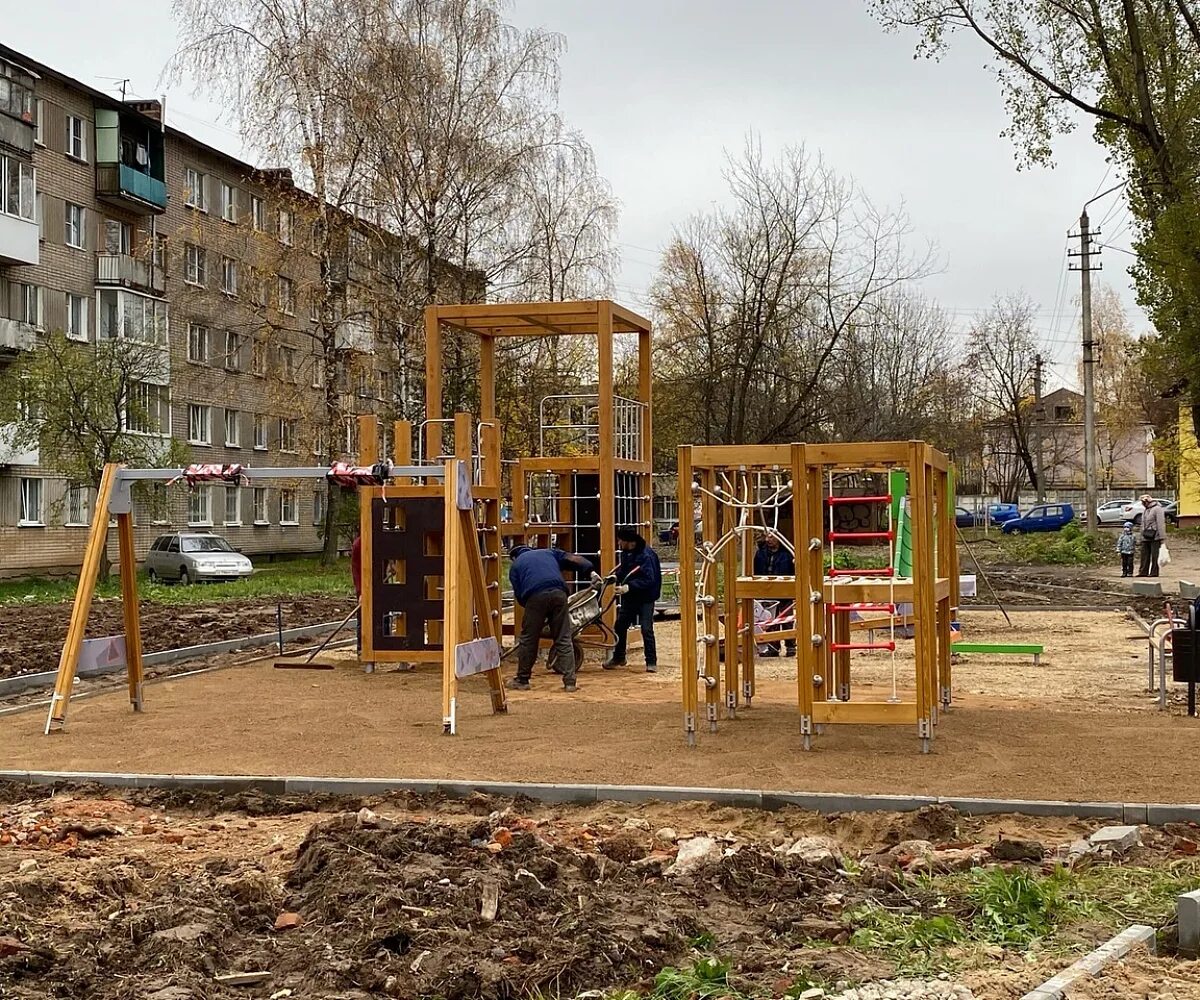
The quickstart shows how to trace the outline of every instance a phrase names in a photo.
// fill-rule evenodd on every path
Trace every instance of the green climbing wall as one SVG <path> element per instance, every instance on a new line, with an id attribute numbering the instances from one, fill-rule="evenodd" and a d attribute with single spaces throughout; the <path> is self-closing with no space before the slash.
<path id="1" fill-rule="evenodd" d="M 907 473 L 902 470 L 894 470 L 889 473 L 889 492 L 891 496 L 891 520 L 896 536 L 896 544 L 894 548 L 893 570 L 896 577 L 912 578 L 912 540 L 907 499 Z"/>

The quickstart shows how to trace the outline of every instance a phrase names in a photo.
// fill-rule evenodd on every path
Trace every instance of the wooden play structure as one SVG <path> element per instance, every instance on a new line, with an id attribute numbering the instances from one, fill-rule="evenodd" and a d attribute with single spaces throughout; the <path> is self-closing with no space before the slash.
<path id="1" fill-rule="evenodd" d="M 535 545 L 558 544 L 593 559 L 598 569 L 616 560 L 615 530 L 626 525 L 651 534 L 651 445 L 650 324 L 614 302 L 602 301 L 429 306 L 426 312 L 426 418 L 418 428 L 403 420 L 391 425 L 390 459 L 379 456 L 380 429 L 375 416 L 359 416 L 359 466 L 282 468 L 204 465 L 172 470 L 107 467 L 99 489 L 67 638 L 62 651 L 46 733 L 64 728 L 111 514 L 116 517 L 124 615 L 125 659 L 132 707 L 143 710 L 143 687 L 131 486 L 137 482 L 217 482 L 239 486 L 256 481 L 319 479 L 358 491 L 362 557 L 362 663 L 369 672 L 379 663 L 441 663 L 443 675 L 443 729 L 449 734 L 457 730 L 457 683 L 479 672 L 488 678 L 493 711 L 507 710 L 499 666 L 503 632 L 500 570 L 502 537 Z M 496 404 L 496 342 L 505 337 L 588 336 L 597 339 L 597 391 L 543 398 L 539 455 L 517 459 L 513 483 L 513 522 L 501 523 L 502 435 Z M 447 328 L 476 335 L 479 343 L 479 420 L 465 412 L 443 417 L 443 331 Z M 629 398 L 615 392 L 615 339 L 622 334 L 636 336 L 637 388 Z M 520 608 L 511 629 L 520 628 Z"/>
<path id="2" fill-rule="evenodd" d="M 701 688 L 710 731 L 716 731 L 719 707 L 723 700 L 727 719 L 735 719 L 740 702 L 752 704 L 757 637 L 753 629 L 755 601 L 794 602 L 794 629 L 767 633 L 771 640 L 795 642 L 800 730 L 805 750 L 826 725 L 914 725 L 923 751 L 929 750 L 940 707 L 948 709 L 951 698 L 951 623 L 959 602 L 953 488 L 948 457 L 921 441 L 814 445 L 684 446 L 679 449 L 679 510 L 699 509 L 699 542 L 687 530 L 680 534 L 684 731 L 689 744 L 694 744 Z M 853 699 L 851 668 L 853 653 L 890 654 L 893 681 L 886 700 Z M 795 575 L 754 576 L 752 558 L 756 540 L 771 534 L 794 554 Z M 863 542 L 887 545 L 889 559 L 872 568 L 837 569 L 838 547 Z M 896 629 L 909 624 L 913 627 L 915 664 L 910 693 L 902 696 L 896 657 Z M 842 530 L 836 511 L 847 504 L 879 506 L 884 525 L 874 530 Z M 844 484 L 870 475 L 886 476 L 887 493 L 848 493 Z M 868 640 L 855 635 L 865 629 L 873 634 Z M 886 641 L 874 641 L 882 631 L 890 635 Z"/>
<path id="3" fill-rule="evenodd" d="M 124 631 L 124 656 L 131 706 L 139 713 L 144 707 L 142 647 L 134 546 L 132 484 L 186 480 L 190 485 L 220 481 L 232 486 L 266 480 L 328 479 L 332 481 L 383 479 L 406 483 L 418 481 L 423 485 L 361 487 L 381 491 L 385 525 L 409 524 L 406 508 L 431 499 L 437 504 L 436 528 L 446 563 L 460 567 L 457 572 L 447 573 L 438 657 L 443 671 L 443 727 L 448 734 L 456 731 L 457 681 L 481 672 L 488 678 L 493 712 L 507 711 L 500 670 L 500 617 L 487 589 L 477 526 L 470 464 L 451 459 L 439 467 L 395 466 L 350 469 L 346 467 L 253 468 L 238 466 L 193 466 L 183 469 L 132 469 L 110 464 L 104 470 L 85 552 L 67 636 L 62 652 L 45 730 L 47 734 L 64 729 L 110 520 L 116 519 Z M 412 521 L 431 528 L 434 522 L 432 512 L 422 506 Z"/>
<path id="4" fill-rule="evenodd" d="M 564 336 L 596 338 L 596 390 L 548 396 L 539 401 L 539 455 L 516 457 L 510 486 L 513 503 L 512 522 L 501 523 L 498 511 L 487 510 L 485 524 L 499 551 L 499 537 L 536 546 L 555 544 L 591 559 L 601 572 L 617 558 L 616 530 L 627 526 L 652 536 L 652 485 L 651 332 L 650 322 L 610 300 L 591 301 L 430 306 L 426 311 L 426 419 L 422 427 L 422 454 L 434 462 L 444 459 L 444 428 L 454 425 L 454 454 L 463 459 L 470 453 L 462 438 L 469 427 L 443 415 L 443 331 L 465 332 L 478 338 L 480 372 L 479 377 L 478 462 L 482 464 L 485 503 L 491 503 L 492 489 L 499 489 L 503 436 L 497 413 L 496 359 L 498 342 L 506 338 Z M 616 393 L 616 339 L 623 335 L 636 338 L 637 384 L 629 397 Z M 513 627 L 520 628 L 519 607 Z"/>

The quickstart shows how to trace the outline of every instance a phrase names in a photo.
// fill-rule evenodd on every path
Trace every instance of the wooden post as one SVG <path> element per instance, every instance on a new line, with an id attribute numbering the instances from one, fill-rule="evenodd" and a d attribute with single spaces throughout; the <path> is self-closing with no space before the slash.
<path id="1" fill-rule="evenodd" d="M 496 350 L 495 339 L 487 333 L 480 333 L 480 372 L 479 381 L 480 403 L 480 419 L 484 422 L 496 421 L 496 385 L 495 364 Z"/>
<path id="2" fill-rule="evenodd" d="M 742 695 L 745 706 L 750 707 L 754 693 L 754 681 L 756 654 L 755 623 L 755 600 L 751 598 L 743 598 L 740 603 L 741 617 L 746 627 L 741 642 Z M 753 565 L 756 537 L 753 533 L 746 533 L 740 540 L 738 548 L 740 566 L 739 575 L 752 575 Z M 781 643 L 780 652 L 781 658 L 786 650 L 786 643 Z M 747 482 L 751 483 L 750 474 L 747 474 Z M 757 483 L 751 488 L 757 489 Z"/>
<path id="3" fill-rule="evenodd" d="M 638 351 L 639 373 L 638 398 L 644 405 L 642 409 L 641 442 L 640 460 L 645 470 L 635 478 L 641 490 L 640 494 L 644 499 L 639 504 L 640 518 L 649 530 L 649 538 L 654 539 L 653 488 L 652 381 L 651 376 L 652 354 L 652 344 L 650 330 L 638 332 Z M 680 523 L 682 532 L 684 523 L 681 514 Z"/>
<path id="4" fill-rule="evenodd" d="M 362 414 L 357 417 L 358 429 L 358 459 L 360 466 L 374 466 L 379 461 L 378 432 L 378 420 L 374 414 Z"/>
<path id="5" fill-rule="evenodd" d="M 454 442 L 455 456 L 460 465 L 465 466 L 473 480 L 473 418 L 469 412 L 456 412 L 454 419 Z M 472 557 L 465 537 L 459 547 L 457 559 L 453 563 L 447 555 L 445 566 L 445 571 L 447 578 L 453 573 L 465 582 L 470 580 L 469 562 Z M 468 596 L 458 603 L 457 642 L 467 642 L 474 637 L 472 604 Z M 474 527 L 474 510 L 466 512 L 471 516 L 472 527 L 470 545 L 478 556 L 478 534 Z M 487 614 L 487 606 L 481 606 L 477 609 L 481 619 Z M 448 491 L 456 483 L 448 483 Z M 456 496 L 456 486 L 452 493 Z"/>
<path id="6" fill-rule="evenodd" d="M 393 424 L 393 462 L 399 466 L 410 466 L 412 462 L 412 423 L 407 420 L 396 420 Z M 395 481 L 399 484 L 407 484 L 411 482 L 410 477 L 400 477 Z"/>
<path id="7" fill-rule="evenodd" d="M 119 465 L 109 464 L 104 467 L 99 487 L 92 521 L 82 563 L 66 640 L 60 658 L 54 691 L 45 729 L 46 734 L 63 729 L 77 670 L 79 657 L 96 585 L 102 554 L 107 541 L 110 501 Z"/>
<path id="8" fill-rule="evenodd" d="M 727 719 L 735 719 L 739 693 L 739 672 L 738 668 L 741 639 L 739 632 L 739 606 L 737 581 L 739 574 L 740 541 L 736 536 L 724 547 L 722 563 L 724 574 L 724 700 Z M 730 504 L 722 504 L 720 509 L 721 523 L 718 535 L 723 537 L 734 529 L 738 520 L 738 510 Z M 734 493 L 741 491 L 740 474 L 734 472 Z"/>
<path id="9" fill-rule="evenodd" d="M 361 635 L 361 664 L 365 672 L 370 673 L 375 669 L 374 625 L 373 591 L 374 583 L 372 504 L 377 493 L 386 496 L 386 487 L 382 490 L 372 487 L 360 487 L 358 491 L 359 514 L 361 591 L 360 598 Z"/>
<path id="10" fill-rule="evenodd" d="M 465 552 L 468 572 L 471 584 L 472 602 L 479 621 L 479 630 L 483 636 L 493 638 L 499 649 L 503 648 L 501 620 L 498 608 L 493 607 L 481 555 L 478 546 L 478 536 L 472 511 L 459 509 L 458 522 L 462 545 Z M 486 672 L 493 713 L 507 713 L 506 697 L 501 671 L 498 666 Z"/>
<path id="11" fill-rule="evenodd" d="M 127 676 L 130 700 L 134 710 L 140 712 L 143 708 L 143 666 L 137 583 L 137 564 L 134 544 L 133 513 L 117 513 L 120 575 L 125 636 Z"/>
<path id="12" fill-rule="evenodd" d="M 603 574 L 616 558 L 615 491 L 616 487 L 614 461 L 614 344 L 612 302 L 603 300 L 598 303 L 599 439 L 600 539 L 600 565 L 597 570 Z M 606 615 L 606 620 L 611 628 L 615 621 L 616 607 L 615 602 Z"/>
<path id="13" fill-rule="evenodd" d="M 451 459 L 445 463 L 444 494 L 444 565 L 442 655 L 443 669 L 442 702 L 444 735 L 456 734 L 457 680 L 455 669 L 455 646 L 466 638 L 462 630 L 464 616 L 469 616 L 469 606 L 464 612 L 463 575 L 460 571 L 464 548 L 456 499 L 456 489 L 459 459 Z"/>
<path id="14" fill-rule="evenodd" d="M 710 732 L 716 732 L 721 682 L 718 642 L 721 632 L 718 587 L 719 580 L 715 568 L 711 568 L 711 596 L 714 601 L 705 603 L 703 617 L 706 636 L 711 636 L 713 641 L 704 645 L 706 714 Z M 701 474 L 701 483 L 705 491 L 701 496 L 702 520 L 702 541 L 713 543 L 720 535 L 720 513 L 713 495 L 716 479 L 714 469 L 705 467 Z"/>
<path id="15" fill-rule="evenodd" d="M 698 699 L 697 616 L 696 590 L 696 567 L 693 510 L 691 446 L 683 445 L 678 448 L 678 465 L 677 493 L 679 508 L 679 579 L 681 638 L 681 677 L 684 718 L 684 732 L 688 745 L 694 746 L 696 741 L 696 719 Z"/>
<path id="16" fill-rule="evenodd" d="M 426 420 L 435 421 L 442 417 L 441 326 L 437 306 L 430 306 L 425 309 L 426 401 Z M 436 462 L 442 451 L 442 432 L 440 423 L 432 422 L 426 425 L 425 444 L 426 459 L 431 462 Z"/>
<path id="17" fill-rule="evenodd" d="M 809 548 L 810 538 L 822 536 L 821 507 L 822 490 L 819 467 L 808 468 L 804 444 L 792 444 L 792 465 L 795 562 L 796 566 L 795 589 L 797 664 L 797 688 L 800 728 L 804 749 L 811 750 L 813 733 L 814 678 L 825 661 L 827 652 L 823 645 L 813 645 L 813 636 L 822 632 L 818 625 L 823 624 L 825 612 L 821 601 L 812 602 L 812 593 L 823 593 L 823 550 L 819 545 L 814 551 Z"/>
<path id="18" fill-rule="evenodd" d="M 918 736 L 922 742 L 922 750 L 927 751 L 932 737 L 931 672 L 936 656 L 937 631 L 932 584 L 935 571 L 932 532 L 932 502 L 925 444 L 919 441 L 909 441 L 909 456 L 910 508 L 912 516 L 912 535 L 914 650 L 916 662 Z"/>

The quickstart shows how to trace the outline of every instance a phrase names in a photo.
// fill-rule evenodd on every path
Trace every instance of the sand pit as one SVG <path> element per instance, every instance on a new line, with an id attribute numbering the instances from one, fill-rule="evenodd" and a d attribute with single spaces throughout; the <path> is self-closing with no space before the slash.
<path id="1" fill-rule="evenodd" d="M 42 711 L 0 718 L 0 758 L 9 769 L 327 775 L 716 786 L 803 790 L 1116 801 L 1186 802 L 1200 800 L 1200 777 L 1174 764 L 1190 755 L 1200 722 L 1157 712 L 1143 690 L 1145 643 L 1131 640 L 1138 627 L 1121 614 L 1015 614 L 1012 631 L 998 614 L 975 613 L 965 616 L 970 639 L 1042 640 L 1048 648 L 1039 668 L 1023 657 L 971 657 L 959 665 L 954 710 L 943 716 L 930 757 L 919 756 L 916 736 L 907 728 L 837 727 L 820 739 L 813 754 L 800 749 L 793 680 L 785 661 L 763 661 L 754 707 L 701 736 L 693 752 L 683 746 L 679 695 L 677 623 L 661 623 L 660 673 L 584 669 L 579 692 L 570 697 L 539 666 L 533 692 L 513 694 L 509 716 L 492 717 L 482 680 L 461 685 L 459 736 L 441 735 L 439 676 L 430 670 L 363 675 L 354 665 L 322 673 L 279 671 L 261 664 L 153 684 L 148 690 L 146 713 L 134 716 L 121 689 L 73 703 L 67 733 L 44 738 Z M 882 695 L 890 681 L 890 667 L 879 654 L 868 654 L 854 669 L 855 683 Z"/>

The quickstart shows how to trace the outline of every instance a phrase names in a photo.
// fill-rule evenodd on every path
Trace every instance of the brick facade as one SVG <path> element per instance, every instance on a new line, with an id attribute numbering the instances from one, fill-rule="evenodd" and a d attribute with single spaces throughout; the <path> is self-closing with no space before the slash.
<path id="1" fill-rule="evenodd" d="M 128 225 L 128 255 L 148 265 L 156 243 L 166 249 L 154 259 L 159 295 L 169 309 L 169 435 L 186 444 L 191 461 L 278 467 L 324 465 L 356 448 L 351 421 L 344 434 L 327 431 L 320 344 L 309 306 L 323 285 L 319 260 L 312 252 L 305 196 L 270 172 L 260 172 L 173 129 L 162 131 L 167 205 L 162 213 L 97 196 L 97 112 L 101 108 L 141 127 L 152 121 L 132 108 L 1 47 L 0 56 L 35 70 L 40 140 L 34 151 L 41 224 L 40 259 L 34 266 L 0 263 L 0 318 L 17 318 L 19 284 L 42 288 L 42 332 L 66 330 L 68 293 L 85 298 L 87 338 L 94 343 L 100 328 L 102 294 L 116 286 L 98 283 L 98 254 L 105 254 L 108 221 Z M 265 501 L 252 487 L 240 490 L 240 504 L 227 510 L 223 486 L 213 486 L 208 518 L 196 518 L 201 503 L 181 484 L 138 503 L 136 515 L 139 558 L 158 533 L 190 525 L 210 527 L 251 556 L 312 552 L 320 549 L 321 483 L 311 480 L 267 483 Z M 80 564 L 88 527 L 66 523 L 81 505 L 68 503 L 67 484 L 51 470 L 35 465 L 0 464 L 0 576 L 68 571 Z M 370 412 L 390 407 L 395 377 L 387 327 L 367 306 L 362 317 L 345 317 L 359 325 L 348 384 L 340 386 L 344 412 Z M 346 299 L 372 303 L 392 292 L 387 269 L 369 270 L 346 262 L 344 281 L 369 283 L 356 293 L 348 288 Z M 42 479 L 40 525 L 21 524 L 23 479 Z M 69 155 L 68 115 L 85 122 L 86 162 Z M 85 212 L 83 247 L 68 246 L 68 206 L 80 206 Z M 290 242 L 281 239 L 280 210 L 291 212 Z M 232 221 L 223 217 L 223 184 L 232 195 Z M 284 517 L 285 490 L 294 490 L 294 516 Z M 204 281 L 196 282 L 196 253 L 205 255 Z M 196 175 L 203 176 L 203 198 L 192 196 Z M 396 238 L 374 231 L 382 245 L 393 246 Z M 132 297 L 146 292 L 127 285 L 120 294 Z M 236 274 L 236 292 L 222 288 Z M 363 224 L 350 219 L 345 224 L 357 231 Z"/>

